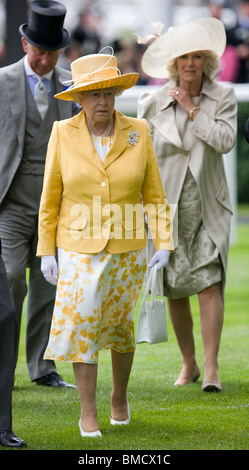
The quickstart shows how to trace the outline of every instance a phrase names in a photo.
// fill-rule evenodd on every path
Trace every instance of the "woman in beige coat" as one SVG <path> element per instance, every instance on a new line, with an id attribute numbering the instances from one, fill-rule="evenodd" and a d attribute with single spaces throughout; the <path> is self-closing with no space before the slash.
<path id="1" fill-rule="evenodd" d="M 205 359 L 205 369 L 202 386 L 204 391 L 221 391 L 221 386 L 218 371 L 218 356 L 223 322 L 224 294 L 229 243 L 230 220 L 232 212 L 222 155 L 230 151 L 235 144 L 236 134 L 236 100 L 232 86 L 215 82 L 213 78 L 218 66 L 218 60 L 225 48 L 226 38 L 223 25 L 219 20 L 212 18 L 201 18 L 188 24 L 170 28 L 165 34 L 156 38 L 147 49 L 142 60 L 143 71 L 150 76 L 160 78 L 169 78 L 168 82 L 161 88 L 140 97 L 137 116 L 146 118 L 149 125 L 167 199 L 171 205 L 176 207 L 173 224 L 174 230 L 175 252 L 170 257 L 169 265 L 164 270 L 164 287 L 168 302 L 170 314 L 183 359 L 183 366 L 175 385 L 183 385 L 196 381 L 201 374 L 196 361 L 192 318 L 189 297 L 194 294 L 198 294 Z"/>
<path id="2" fill-rule="evenodd" d="M 39 218 L 39 239 L 37 253 L 41 258 L 41 268 L 45 278 L 51 283 L 58 284 L 49 342 L 44 358 L 72 363 L 81 404 L 80 432 L 83 437 L 96 437 L 100 435 L 95 397 L 96 393 L 98 354 L 102 349 L 111 349 L 113 380 L 111 399 L 111 425 L 129 424 L 130 412 L 126 392 L 135 349 L 133 311 L 141 289 L 146 268 L 146 241 L 141 196 L 157 251 L 151 262 L 159 268 L 167 264 L 169 253 L 173 248 L 168 204 L 166 200 L 148 126 L 146 121 L 125 116 L 114 109 L 116 91 L 128 89 L 136 83 L 139 74 L 118 74 L 116 57 L 108 54 L 93 54 L 76 60 L 71 65 L 74 85 L 55 97 L 60 99 L 78 102 L 84 109 L 74 118 L 55 123 L 49 140 Z M 58 280 L 57 275 L 56 247 L 58 251 Z"/>

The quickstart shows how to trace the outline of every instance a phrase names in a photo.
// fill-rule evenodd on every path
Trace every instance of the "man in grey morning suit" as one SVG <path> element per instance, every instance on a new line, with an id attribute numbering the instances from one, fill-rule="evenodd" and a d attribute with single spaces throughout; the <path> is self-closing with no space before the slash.
<path id="1" fill-rule="evenodd" d="M 40 269 L 40 261 L 36 256 L 38 213 L 43 181 L 44 166 L 48 141 L 54 121 L 71 117 L 73 112 L 70 102 L 56 100 L 52 97 L 64 89 L 64 80 L 70 80 L 70 73 L 56 65 L 61 51 L 70 41 L 70 34 L 63 26 L 66 10 L 64 6 L 58 2 L 41 0 L 31 2 L 29 6 L 29 23 L 20 26 L 19 31 L 21 35 L 25 57 L 16 63 L 0 69 L 0 174 L 1 178 L 0 191 L 0 237 L 2 241 L 2 255 L 6 268 L 9 284 L 14 300 L 17 315 L 18 333 L 15 356 L 17 362 L 20 327 L 23 303 L 28 290 L 28 296 L 26 327 L 26 353 L 30 379 L 40 385 L 67 387 L 76 387 L 63 381 L 57 373 L 54 362 L 42 360 L 48 340 L 55 296 L 55 287 L 45 281 Z M 36 84 L 41 76 L 45 79 L 39 90 L 46 90 L 47 106 L 40 113 L 36 101 Z M 30 268 L 28 289 L 26 281 L 26 267 Z"/>
<path id="2" fill-rule="evenodd" d="M 24 441 L 15 434 L 12 429 L 12 391 L 14 371 L 14 346 L 16 331 L 16 321 L 14 303 L 9 289 L 5 267 L 1 255 L 1 239 L 0 241 L 0 446 L 7 447 L 13 447 L 17 448 L 26 447 L 26 442 Z"/>

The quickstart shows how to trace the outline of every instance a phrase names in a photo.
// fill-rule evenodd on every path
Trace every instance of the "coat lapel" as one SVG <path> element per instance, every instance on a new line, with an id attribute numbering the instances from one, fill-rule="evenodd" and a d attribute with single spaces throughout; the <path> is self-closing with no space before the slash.
<path id="1" fill-rule="evenodd" d="M 175 117 L 174 98 L 168 95 L 168 89 L 170 88 L 165 89 L 165 93 L 161 97 L 160 109 L 159 113 L 154 116 L 151 120 L 152 123 L 155 128 L 163 137 L 174 145 L 178 147 L 184 149 L 183 144 L 177 128 Z M 176 84 L 172 83 L 172 87 Z"/>
<path id="2" fill-rule="evenodd" d="M 23 148 L 25 132 L 26 114 L 26 81 L 24 67 L 24 58 L 15 64 L 15 67 L 12 67 L 10 71 L 6 73 L 6 83 L 11 111 L 13 115 L 15 124 L 17 137 L 21 148 Z"/>
<path id="3" fill-rule="evenodd" d="M 21 148 L 23 148 L 24 137 L 25 135 L 26 111 L 26 90 L 26 78 L 24 68 L 24 57 L 14 65 L 11 70 L 6 72 L 6 82 L 11 110 L 14 118 L 14 121 L 16 125 L 17 135 Z M 72 115 L 72 102 L 68 102 L 56 99 L 58 106 L 59 119 L 65 119 Z M 61 69 L 55 66 L 55 89 L 56 93 L 63 91 L 64 87 L 63 83 L 61 81 Z M 65 75 L 69 72 L 65 71 Z"/>
<path id="4" fill-rule="evenodd" d="M 104 161 L 104 162 L 101 161 L 96 151 L 94 146 L 86 124 L 85 113 L 82 111 L 71 119 L 68 123 L 69 134 L 72 139 L 80 149 L 87 149 L 85 155 L 102 173 L 106 174 L 105 171 L 109 165 L 111 165 L 120 155 L 127 146 L 127 140 L 131 125 L 128 119 L 119 112 L 115 110 L 115 134 L 113 144 Z"/>
<path id="5" fill-rule="evenodd" d="M 171 80 L 172 81 L 168 82 L 162 90 L 165 92 L 161 94 L 159 112 L 151 120 L 155 128 L 163 137 L 163 138 L 179 148 L 185 150 L 180 136 L 178 130 L 176 123 L 175 117 L 174 102 L 174 98 L 168 95 L 169 90 L 177 85 L 175 81 Z M 210 104 L 210 100 L 219 100 L 219 93 L 215 88 L 215 91 L 211 81 L 204 76 L 203 82 L 202 91 L 203 98 L 202 105 L 206 106 L 205 105 L 205 95 L 209 98 L 207 101 L 207 105 Z"/>
<path id="6" fill-rule="evenodd" d="M 113 144 L 105 159 L 103 163 L 105 168 L 106 168 L 116 160 L 121 154 L 128 144 L 127 141 L 129 132 L 128 128 L 132 126 L 127 118 L 127 117 L 115 110 L 115 134 Z"/>
<path id="7" fill-rule="evenodd" d="M 79 149 L 85 149 L 84 154 L 101 172 L 105 174 L 105 170 L 103 164 L 98 155 L 96 151 L 86 124 L 85 114 L 83 110 L 69 121 L 68 122 L 69 135 L 76 144 Z"/>

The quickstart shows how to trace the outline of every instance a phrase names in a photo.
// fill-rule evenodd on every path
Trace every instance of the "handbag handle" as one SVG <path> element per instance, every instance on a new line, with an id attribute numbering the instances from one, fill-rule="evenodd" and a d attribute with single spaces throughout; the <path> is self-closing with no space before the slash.
<path id="1" fill-rule="evenodd" d="M 162 277 L 163 273 L 163 269 L 157 270 L 157 264 L 156 264 L 151 268 L 148 279 L 146 283 L 144 297 L 142 302 L 144 303 L 148 294 L 150 290 L 151 292 L 151 296 L 152 304 L 154 304 L 155 297 L 156 293 L 155 290 L 156 284 L 156 280 L 157 276 L 160 276 L 160 283 L 159 281 L 160 289 L 160 295 L 163 299 L 163 279 Z"/>

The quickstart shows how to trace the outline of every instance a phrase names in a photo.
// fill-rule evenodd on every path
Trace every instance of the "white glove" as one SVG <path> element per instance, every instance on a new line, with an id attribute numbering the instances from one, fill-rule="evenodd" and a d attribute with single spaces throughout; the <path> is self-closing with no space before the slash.
<path id="1" fill-rule="evenodd" d="M 150 261 L 148 265 L 148 267 L 151 267 L 155 265 L 156 262 L 157 264 L 157 270 L 158 270 L 163 267 L 166 267 L 169 261 L 170 253 L 171 253 L 170 250 L 158 250 L 153 256 Z"/>
<path id="2" fill-rule="evenodd" d="M 47 281 L 53 285 L 57 285 L 58 278 L 57 269 L 57 263 L 55 257 L 51 255 L 47 255 L 49 256 L 42 256 L 41 259 L 41 270 L 43 275 L 46 280 Z"/>

